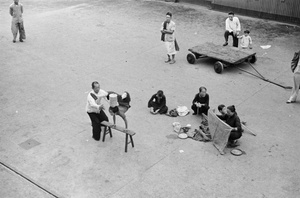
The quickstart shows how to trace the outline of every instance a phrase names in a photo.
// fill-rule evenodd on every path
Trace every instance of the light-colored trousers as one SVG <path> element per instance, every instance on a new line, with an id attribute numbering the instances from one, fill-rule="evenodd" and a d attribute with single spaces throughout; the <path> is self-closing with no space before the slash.
<path id="1" fill-rule="evenodd" d="M 294 83 L 291 95 L 289 100 L 291 101 L 295 101 L 297 98 L 298 92 L 299 94 L 300 79 L 300 71 L 296 71 L 298 72 L 295 72 L 293 76 L 294 82 Z"/>

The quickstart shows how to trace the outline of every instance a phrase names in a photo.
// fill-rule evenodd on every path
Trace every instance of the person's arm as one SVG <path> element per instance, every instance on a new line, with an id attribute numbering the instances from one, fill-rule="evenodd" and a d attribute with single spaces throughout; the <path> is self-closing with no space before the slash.
<path id="1" fill-rule="evenodd" d="M 242 129 L 240 120 L 238 116 L 236 116 L 235 120 L 235 124 L 236 128 L 235 126 L 232 131 L 242 132 Z"/>
<path id="2" fill-rule="evenodd" d="M 160 109 L 165 106 L 166 106 L 166 98 L 167 97 L 163 96 L 160 102 L 159 109 Z"/>
<path id="3" fill-rule="evenodd" d="M 198 94 L 196 94 L 192 102 L 192 104 L 198 103 Z"/>
<path id="4" fill-rule="evenodd" d="M 23 7 L 22 3 L 20 7 L 21 8 L 21 12 L 23 15 Z"/>
<path id="5" fill-rule="evenodd" d="M 252 39 L 249 35 L 249 48 L 252 49 Z"/>
<path id="6" fill-rule="evenodd" d="M 96 109 L 100 109 L 100 106 L 102 105 L 98 105 L 93 97 L 89 94 L 87 98 L 88 102 L 90 105 L 92 107 Z"/>
<path id="7" fill-rule="evenodd" d="M 13 9 L 10 5 L 9 12 L 12 17 L 13 15 Z"/>
<path id="8" fill-rule="evenodd" d="M 204 104 L 206 107 L 209 107 L 209 95 L 207 93 L 205 97 L 206 99 L 206 100 Z"/>
<path id="9" fill-rule="evenodd" d="M 171 26 L 170 29 L 171 30 L 165 30 L 164 32 L 167 34 L 173 34 L 175 30 L 175 23 L 172 22 L 172 25 L 170 21 Z"/>
<path id="10" fill-rule="evenodd" d="M 148 108 L 152 107 L 151 103 L 155 97 L 155 95 L 153 95 L 148 102 Z"/>

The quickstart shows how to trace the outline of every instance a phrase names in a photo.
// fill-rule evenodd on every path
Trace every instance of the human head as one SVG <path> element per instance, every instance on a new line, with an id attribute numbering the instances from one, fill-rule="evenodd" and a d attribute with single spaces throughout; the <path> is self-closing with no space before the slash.
<path id="1" fill-rule="evenodd" d="M 244 33 L 246 36 L 250 34 L 250 31 L 249 30 L 245 30 Z"/>
<path id="2" fill-rule="evenodd" d="M 205 96 L 207 91 L 206 87 L 203 87 L 203 86 L 199 88 L 199 94 L 202 98 L 203 97 Z"/>
<path id="3" fill-rule="evenodd" d="M 222 104 L 218 106 L 218 111 L 223 115 L 227 113 L 227 110 L 225 105 L 223 104 Z"/>
<path id="4" fill-rule="evenodd" d="M 168 12 L 166 14 L 166 21 L 169 22 L 171 21 L 172 17 L 172 13 Z"/>
<path id="5" fill-rule="evenodd" d="M 14 3 L 17 4 L 19 3 L 19 0 L 14 0 Z"/>
<path id="6" fill-rule="evenodd" d="M 236 110 L 234 105 L 230 105 L 232 106 L 228 106 L 227 109 L 227 113 L 230 117 L 231 116 L 236 113 Z"/>
<path id="7" fill-rule="evenodd" d="M 164 94 L 162 90 L 159 90 L 157 93 L 157 97 L 160 98 L 162 98 Z"/>
<path id="8" fill-rule="evenodd" d="M 234 12 L 229 12 L 228 14 L 228 18 L 232 21 L 234 16 Z"/>
<path id="9" fill-rule="evenodd" d="M 93 81 L 95 82 L 92 82 L 92 88 L 96 94 L 97 93 L 100 91 L 100 85 L 97 81 Z"/>

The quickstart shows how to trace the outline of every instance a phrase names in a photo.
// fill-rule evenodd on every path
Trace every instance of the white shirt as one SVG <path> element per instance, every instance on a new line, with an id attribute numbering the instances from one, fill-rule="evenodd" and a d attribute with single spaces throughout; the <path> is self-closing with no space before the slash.
<path id="1" fill-rule="evenodd" d="M 90 93 L 89 91 L 89 93 L 87 97 L 87 101 L 86 110 L 88 113 L 100 113 L 100 112 L 99 108 L 101 104 L 101 99 L 103 98 L 107 98 L 105 97 L 109 94 L 107 92 L 101 89 L 100 89 L 97 95 L 94 91 L 93 89 Z M 91 95 L 91 93 L 92 93 L 97 96 L 97 97 L 96 101 Z"/>
<path id="2" fill-rule="evenodd" d="M 13 4 L 10 5 L 10 14 L 12 14 L 12 20 L 13 22 L 18 23 L 23 22 L 22 14 L 23 12 L 23 5 L 20 3 L 19 2 L 17 6 L 14 2 Z"/>
<path id="3" fill-rule="evenodd" d="M 251 45 L 252 44 L 252 40 L 250 36 L 248 35 L 249 36 L 243 35 L 241 37 L 241 42 L 240 43 L 242 48 L 248 48 L 250 44 Z"/>
<path id="4" fill-rule="evenodd" d="M 233 18 L 232 22 L 228 17 L 225 22 L 226 28 L 226 30 L 230 32 L 237 31 L 241 31 L 241 27 L 239 19 L 237 17 L 233 17 Z"/>
<path id="5" fill-rule="evenodd" d="M 165 34 L 165 43 L 166 41 L 169 42 L 173 42 L 175 39 L 175 32 L 172 33 L 174 34 Z M 175 31 L 175 26 L 176 28 L 175 22 L 171 21 L 168 23 L 167 22 L 166 30 L 171 31 L 169 30 L 174 31 Z M 165 29 L 164 28 L 163 25 L 164 27 L 164 21 L 162 24 L 161 30 Z"/>

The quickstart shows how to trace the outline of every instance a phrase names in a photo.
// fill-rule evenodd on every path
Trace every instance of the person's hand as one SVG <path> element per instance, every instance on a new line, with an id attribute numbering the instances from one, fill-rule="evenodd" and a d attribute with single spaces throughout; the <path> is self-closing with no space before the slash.
<path id="1" fill-rule="evenodd" d="M 104 105 L 102 103 L 99 107 L 99 110 L 104 110 Z"/>
<path id="2" fill-rule="evenodd" d="M 110 127 L 111 128 L 115 129 L 117 127 L 115 126 L 117 125 L 114 124 L 110 125 Z"/>

